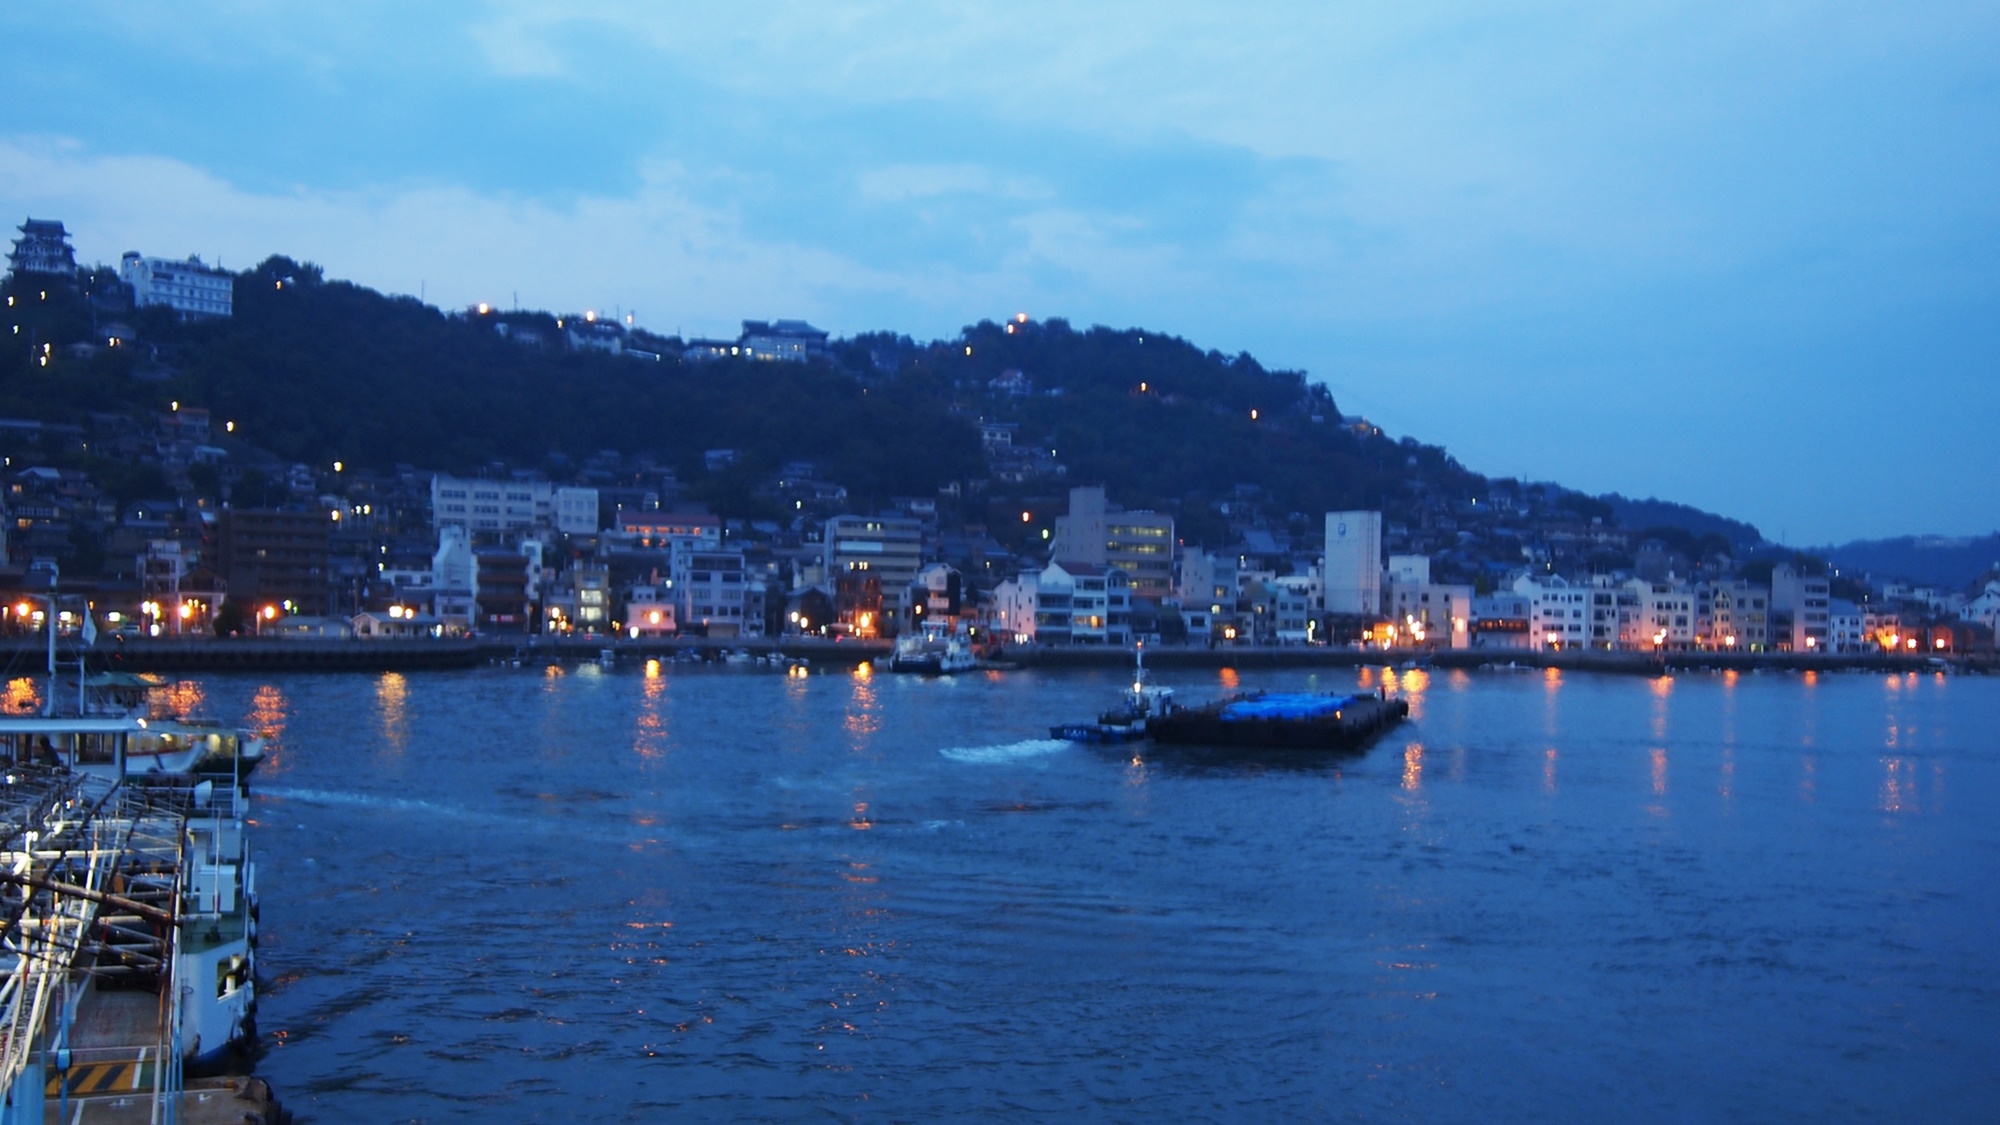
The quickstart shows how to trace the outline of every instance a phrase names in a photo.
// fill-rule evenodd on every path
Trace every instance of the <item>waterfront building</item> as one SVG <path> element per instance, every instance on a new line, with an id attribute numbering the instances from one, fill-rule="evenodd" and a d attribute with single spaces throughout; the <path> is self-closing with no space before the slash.
<path id="1" fill-rule="evenodd" d="M 1849 600 L 1830 600 L 1829 613 L 1829 650 L 1838 654 L 1862 653 L 1876 646 L 1870 645 L 1865 627 L 1865 616 L 1858 606 Z"/>
<path id="2" fill-rule="evenodd" d="M 1789 564 L 1779 564 L 1771 571 L 1770 610 L 1774 620 L 1782 614 L 1788 618 L 1790 630 L 1783 636 L 1772 635 L 1772 643 L 1800 653 L 1825 650 L 1830 642 L 1830 581 L 1826 577 L 1801 573 Z"/>
<path id="3" fill-rule="evenodd" d="M 1422 572 L 1426 580 L 1419 582 L 1391 580 L 1388 588 L 1386 612 L 1398 640 L 1431 647 L 1456 649 L 1470 647 L 1472 640 L 1472 586 L 1460 584 L 1439 584 L 1428 581 L 1428 566 Z"/>
<path id="4" fill-rule="evenodd" d="M 1510 591 L 1501 591 L 1490 595 L 1475 597 L 1472 602 L 1472 647 L 1512 650 L 1527 650 L 1537 648 L 1530 635 L 1533 607 L 1532 597 Z"/>
<path id="5" fill-rule="evenodd" d="M 1525 574 L 1515 580 L 1511 589 L 1529 599 L 1529 647 L 1536 649 L 1567 649 L 1585 647 L 1588 637 L 1586 611 L 1589 607 L 1588 589 L 1576 587 L 1559 575 L 1541 575 Z"/>
<path id="6" fill-rule="evenodd" d="M 1327 513 L 1325 519 L 1324 608 L 1328 613 L 1361 617 L 1372 617 L 1381 613 L 1382 547 L 1382 514 L 1378 511 L 1342 511 Z"/>
<path id="7" fill-rule="evenodd" d="M 1216 637 L 1235 622 L 1239 586 L 1236 560 L 1198 551 L 1182 555 L 1176 589 L 1190 639 Z"/>
<path id="8" fill-rule="evenodd" d="M 1962 620 L 1976 622 L 2000 634 L 2000 578 L 1986 581 L 1980 594 L 1969 600 L 1958 612 Z"/>
<path id="9" fill-rule="evenodd" d="M 267 605 L 288 606 L 287 613 L 324 614 L 328 606 L 332 521 L 318 508 L 307 511 L 225 508 L 217 515 L 215 566 L 231 598 L 243 603 L 247 614 Z"/>
<path id="10" fill-rule="evenodd" d="M 1708 649 L 1759 652 L 1766 651 L 1769 646 L 1769 589 L 1740 578 L 1703 582 L 1696 587 L 1697 644 Z"/>
<path id="11" fill-rule="evenodd" d="M 843 515 L 827 520 L 823 528 L 822 557 L 826 580 L 837 587 L 843 577 L 873 581 L 879 589 L 880 609 L 891 621 L 902 619 L 910 587 L 922 563 L 922 523 L 910 517 L 871 515 Z"/>
<path id="12" fill-rule="evenodd" d="M 1107 502 L 1104 487 L 1094 485 L 1071 488 L 1068 514 L 1055 518 L 1051 550 L 1052 561 L 1120 568 L 1130 576 L 1134 594 L 1156 600 L 1174 595 L 1174 521 L 1170 515 L 1148 511 L 1127 511 Z"/>
<path id="13" fill-rule="evenodd" d="M 232 316 L 234 275 L 223 269 L 205 264 L 196 256 L 181 260 L 146 257 L 133 250 L 122 255 L 119 278 L 132 289 L 134 304 L 140 307 L 165 307 L 173 310 L 181 319 L 226 318 Z"/>
<path id="14" fill-rule="evenodd" d="M 761 632 L 761 621 L 754 630 L 746 628 L 750 620 L 746 615 L 746 566 L 742 550 L 704 549 L 686 541 L 677 542 L 671 551 L 669 588 L 680 629 L 701 629 L 708 637 L 732 637 Z"/>
<path id="15" fill-rule="evenodd" d="M 634 586 L 629 590 L 623 619 L 629 636 L 636 638 L 657 638 L 675 635 L 677 631 L 677 607 L 671 596 L 671 589 L 659 584 L 644 584 Z"/>
<path id="16" fill-rule="evenodd" d="M 933 562 L 921 567 L 913 581 L 908 600 L 911 617 L 909 624 L 914 625 L 925 619 L 938 620 L 954 620 L 960 617 L 965 607 L 962 576 L 956 568 L 941 562 Z"/>
<path id="17" fill-rule="evenodd" d="M 1013 644 L 1032 644 L 1036 638 L 1036 618 L 1039 601 L 1039 574 L 1027 572 L 1002 582 L 994 590 L 990 626 L 1003 642 Z"/>
<path id="18" fill-rule="evenodd" d="M 1622 603 L 1630 608 L 1621 622 L 1620 647 L 1647 652 L 1656 648 L 1683 649 L 1695 644 L 1696 618 L 1694 592 L 1684 585 L 1670 581 L 1633 578 L 1624 582 L 1625 599 Z"/>

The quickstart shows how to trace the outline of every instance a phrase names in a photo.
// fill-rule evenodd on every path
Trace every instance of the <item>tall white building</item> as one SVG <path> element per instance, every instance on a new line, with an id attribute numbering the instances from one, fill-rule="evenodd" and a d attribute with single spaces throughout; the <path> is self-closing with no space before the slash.
<path id="1" fill-rule="evenodd" d="M 233 275 L 224 270 L 204 264 L 195 256 L 180 260 L 145 257 L 134 251 L 128 251 L 121 258 L 120 279 L 132 288 L 136 305 L 141 307 L 160 306 L 171 308 L 184 319 L 204 317 L 231 317 L 233 310 Z"/>
<path id="2" fill-rule="evenodd" d="M 1381 513 L 1377 511 L 1328 512 L 1325 525 L 1324 608 L 1329 613 L 1371 616 L 1381 613 L 1382 556 L 1381 551 Z"/>

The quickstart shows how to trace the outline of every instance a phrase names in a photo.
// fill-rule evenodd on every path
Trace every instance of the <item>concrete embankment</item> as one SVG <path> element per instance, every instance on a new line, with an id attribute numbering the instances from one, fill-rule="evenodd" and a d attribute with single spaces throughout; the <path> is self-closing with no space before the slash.
<path id="1" fill-rule="evenodd" d="M 408 671 L 465 669 L 497 662 L 570 662 L 593 659 L 609 649 L 621 660 L 696 658 L 711 660 L 736 651 L 804 659 L 816 665 L 858 664 L 891 651 L 891 641 L 821 638 L 633 639 L 490 636 L 464 639 L 105 639 L 85 652 L 90 668 L 146 672 Z M 1679 670 L 1907 672 L 1935 669 L 1941 662 L 1920 656 L 1681 652 L 1663 654 L 1593 651 L 1545 652 L 1486 650 L 1364 650 L 1306 646 L 1148 646 L 1145 658 L 1150 667 L 1221 668 L 1363 667 L 1417 663 L 1435 668 L 1475 669 L 1494 665 L 1647 675 Z M 1120 647 L 1018 647 L 1003 650 L 1000 663 L 1031 667 L 1127 667 L 1132 650 Z M 45 667 L 45 644 L 30 638 L 0 643 L 0 658 L 14 674 L 31 674 Z M 1995 672 L 1992 653 L 1945 660 L 1951 671 Z M 62 659 L 75 659 L 66 644 Z"/>
<path id="2" fill-rule="evenodd" d="M 171 673 L 240 671 L 261 672 L 293 671 L 362 672 L 465 669 L 500 661 L 571 661 L 593 659 L 609 648 L 621 659 L 670 659 L 686 653 L 710 660 L 725 651 L 747 650 L 754 655 L 776 654 L 821 663 L 859 663 L 890 651 L 891 642 L 812 638 L 627 640 L 493 636 L 463 639 L 282 639 L 265 638 L 141 639 L 102 639 L 84 653 L 91 669 Z M 46 646 L 37 638 L 0 643 L 0 659 L 13 674 L 32 674 L 46 667 Z M 76 658 L 66 641 L 60 657 L 67 662 Z"/>
<path id="3" fill-rule="evenodd" d="M 1599 651 L 1546 652 L 1483 650 L 1359 650 L 1307 646 L 1147 647 L 1145 660 L 1149 667 L 1229 668 L 1233 669 L 1390 666 L 1413 662 L 1433 668 L 1474 670 L 1495 665 L 1609 673 L 1651 675 L 1680 670 L 1862 671 L 1899 672 L 1935 669 L 1938 665 L 1925 657 L 1885 655 L 1811 655 L 1784 653 L 1669 652 L 1658 656 L 1650 653 Z M 1129 649 L 1111 647 L 1008 648 L 1003 659 L 1027 667 L 1128 667 L 1133 659 Z M 1950 661 L 1953 670 L 1993 672 L 1994 661 L 1989 657 Z"/>

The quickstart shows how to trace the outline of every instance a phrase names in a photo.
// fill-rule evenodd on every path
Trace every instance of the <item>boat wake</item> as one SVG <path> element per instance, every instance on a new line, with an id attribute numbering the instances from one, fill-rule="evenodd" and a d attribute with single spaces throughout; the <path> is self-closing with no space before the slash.
<path id="1" fill-rule="evenodd" d="M 406 798 L 384 797 L 359 793 L 277 787 L 261 787 L 256 791 L 260 797 L 269 797 L 281 801 L 294 801 L 325 806 L 341 806 L 452 815 L 463 815 L 465 810 L 420 800 Z"/>
<path id="2" fill-rule="evenodd" d="M 973 747 L 942 748 L 939 753 L 949 760 L 973 764 L 994 764 L 1025 760 L 1049 755 L 1069 747 L 1071 743 L 1053 739 L 1033 739 L 1012 743 Z"/>

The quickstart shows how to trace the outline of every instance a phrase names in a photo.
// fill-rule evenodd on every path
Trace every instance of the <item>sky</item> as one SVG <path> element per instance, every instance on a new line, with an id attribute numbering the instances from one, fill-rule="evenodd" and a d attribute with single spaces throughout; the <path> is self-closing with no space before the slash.
<path id="1" fill-rule="evenodd" d="M 1327 383 L 1342 411 L 1449 450 L 1475 471 L 1678 501 L 1755 523 L 1769 538 L 1799 546 L 1907 534 L 1980 535 L 2000 518 L 2000 4 L 1700 2 L 1355 4 L 744 2 L 183 3 L 172 5 L 14 0 L 0 9 L 0 220 L 62 219 L 83 261 L 114 262 L 126 249 L 247 267 L 276 252 L 321 264 L 329 275 L 453 308 L 475 303 L 628 312 L 654 331 L 733 336 L 742 318 L 799 317 L 842 335 L 884 329 L 928 340 L 1017 313 L 1165 332 Z"/>

